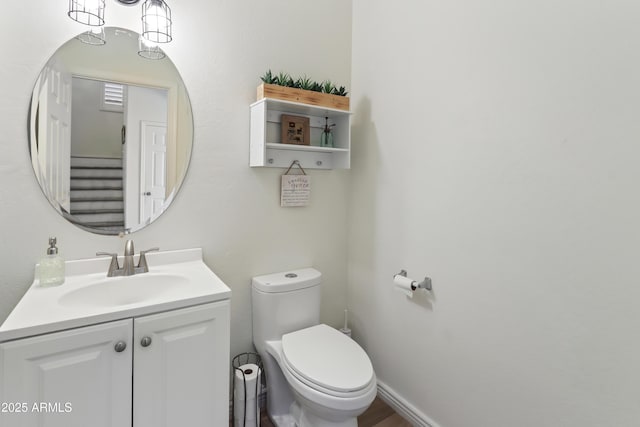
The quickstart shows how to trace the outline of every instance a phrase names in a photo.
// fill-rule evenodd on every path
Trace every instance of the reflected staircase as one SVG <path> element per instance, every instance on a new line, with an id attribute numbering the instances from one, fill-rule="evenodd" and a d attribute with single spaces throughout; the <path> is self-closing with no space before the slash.
<path id="1" fill-rule="evenodd" d="M 123 163 L 121 158 L 104 158 L 71 156 L 70 194 L 71 204 L 70 208 L 71 220 L 77 224 L 99 230 L 108 231 L 124 231 L 124 202 L 123 179 Z"/>

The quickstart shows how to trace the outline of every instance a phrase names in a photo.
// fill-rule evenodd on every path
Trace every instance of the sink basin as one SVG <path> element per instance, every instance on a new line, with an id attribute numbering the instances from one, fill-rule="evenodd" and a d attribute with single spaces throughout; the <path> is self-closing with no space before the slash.
<path id="1" fill-rule="evenodd" d="M 150 272 L 130 276 L 106 278 L 110 260 L 103 258 L 96 258 L 66 261 L 66 277 L 63 285 L 42 287 L 37 278 L 0 327 L 0 342 L 117 320 L 121 320 L 229 299 L 232 292 L 203 261 L 201 248 L 164 251 L 147 254 Z"/>
<path id="2" fill-rule="evenodd" d="M 188 279 L 180 275 L 146 273 L 132 276 L 107 278 L 87 285 L 81 288 L 73 290 L 60 296 L 59 303 L 66 306 L 79 306 L 108 307 L 135 304 L 154 299 L 173 289 L 187 285 Z"/>

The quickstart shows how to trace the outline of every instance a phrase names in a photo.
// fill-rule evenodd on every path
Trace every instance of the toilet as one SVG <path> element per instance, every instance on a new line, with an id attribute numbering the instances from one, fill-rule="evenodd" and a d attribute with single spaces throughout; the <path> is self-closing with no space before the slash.
<path id="1" fill-rule="evenodd" d="M 262 359 L 267 383 L 267 411 L 273 423 L 279 427 L 357 427 L 357 415 L 362 414 L 374 400 L 377 392 L 376 377 L 370 360 L 365 352 L 354 340 L 335 329 L 320 323 L 320 297 L 321 273 L 312 267 L 298 270 L 253 277 L 252 285 L 253 342 Z"/>

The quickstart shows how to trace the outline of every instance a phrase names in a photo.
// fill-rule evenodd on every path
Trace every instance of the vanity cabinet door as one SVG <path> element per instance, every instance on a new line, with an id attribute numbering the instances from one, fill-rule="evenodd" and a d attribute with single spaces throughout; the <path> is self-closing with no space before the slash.
<path id="1" fill-rule="evenodd" d="M 0 344 L 0 427 L 131 427 L 131 399 L 132 319 L 114 322 L 12 341 Z"/>
<path id="2" fill-rule="evenodd" d="M 228 425 L 229 409 L 229 356 L 230 348 L 229 301 L 223 301 L 134 319 L 134 406 L 133 410 L 134 427 L 207 427 Z"/>

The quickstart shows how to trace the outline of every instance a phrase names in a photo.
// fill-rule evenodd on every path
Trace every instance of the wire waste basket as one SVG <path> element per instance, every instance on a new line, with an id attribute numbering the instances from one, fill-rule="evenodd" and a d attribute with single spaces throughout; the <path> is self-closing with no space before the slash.
<path id="1" fill-rule="evenodd" d="M 234 357 L 232 361 L 232 365 L 234 369 L 234 394 L 232 412 L 233 410 L 234 427 L 260 427 L 260 410 L 259 397 L 262 390 L 262 384 L 263 368 L 260 356 L 255 353 L 241 353 Z"/>

